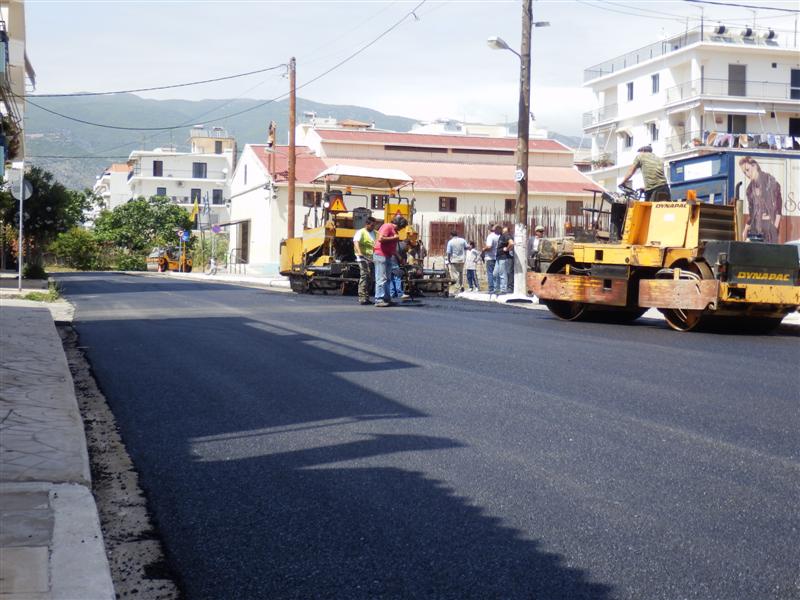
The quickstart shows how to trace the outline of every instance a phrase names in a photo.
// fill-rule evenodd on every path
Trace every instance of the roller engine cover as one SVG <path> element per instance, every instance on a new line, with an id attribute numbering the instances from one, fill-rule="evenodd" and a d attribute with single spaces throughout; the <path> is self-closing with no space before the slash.
<path id="1" fill-rule="evenodd" d="M 720 258 L 728 264 L 724 278 L 728 283 L 780 285 L 792 286 L 800 284 L 800 269 L 798 263 L 797 251 L 793 246 L 787 245 L 732 241 L 708 241 L 702 251 L 702 256 L 712 268 L 716 277 L 719 277 Z"/>

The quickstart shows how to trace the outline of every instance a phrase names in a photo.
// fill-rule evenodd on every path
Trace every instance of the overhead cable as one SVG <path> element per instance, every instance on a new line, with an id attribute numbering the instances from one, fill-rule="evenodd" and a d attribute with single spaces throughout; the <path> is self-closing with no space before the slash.
<path id="1" fill-rule="evenodd" d="M 273 66 L 248 72 L 204 80 L 161 86 L 123 90 L 95 92 L 83 92 L 56 94 L 35 94 L 25 96 L 29 98 L 77 97 L 84 96 L 97 96 L 162 90 L 193 86 L 239 78 L 249 76 L 283 68 L 286 68 L 286 63 Z"/>

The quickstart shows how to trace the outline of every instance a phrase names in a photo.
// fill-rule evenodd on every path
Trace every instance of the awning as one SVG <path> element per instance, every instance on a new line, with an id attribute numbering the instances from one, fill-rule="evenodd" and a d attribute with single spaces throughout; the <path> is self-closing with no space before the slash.
<path id="1" fill-rule="evenodd" d="M 722 112 L 732 114 L 745 114 L 762 115 L 766 113 L 765 109 L 758 107 L 755 108 L 747 107 L 735 104 L 719 104 L 721 105 L 706 106 L 705 108 L 706 112 Z"/>
<path id="2" fill-rule="evenodd" d="M 317 182 L 328 181 L 328 182 L 359 187 L 383 189 L 397 189 L 414 182 L 412 178 L 401 170 L 349 166 L 347 165 L 336 165 L 319 173 L 311 182 Z"/>

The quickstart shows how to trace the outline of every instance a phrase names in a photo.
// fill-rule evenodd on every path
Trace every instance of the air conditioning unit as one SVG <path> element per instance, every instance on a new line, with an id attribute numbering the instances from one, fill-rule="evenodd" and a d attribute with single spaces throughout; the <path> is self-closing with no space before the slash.
<path id="1" fill-rule="evenodd" d="M 778 36 L 776 31 L 770 29 L 770 30 L 760 33 L 760 37 L 765 40 L 776 40 Z"/>
<path id="2" fill-rule="evenodd" d="M 744 38 L 752 38 L 754 33 L 752 28 L 750 27 L 746 27 L 740 32 L 740 36 Z"/>
<path id="3" fill-rule="evenodd" d="M 719 24 L 714 28 L 714 33 L 717 35 L 723 35 L 727 33 L 727 28 L 725 25 Z"/>
<path id="4" fill-rule="evenodd" d="M 177 181 L 177 186 L 179 187 L 183 187 L 184 183 L 183 181 Z"/>

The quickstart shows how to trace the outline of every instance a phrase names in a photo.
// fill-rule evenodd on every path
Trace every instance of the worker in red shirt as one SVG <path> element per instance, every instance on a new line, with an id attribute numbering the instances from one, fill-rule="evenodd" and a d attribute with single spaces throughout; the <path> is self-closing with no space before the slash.
<path id="1" fill-rule="evenodd" d="M 400 232 L 408 225 L 408 221 L 398 214 L 390 223 L 385 223 L 379 228 L 373 258 L 375 269 L 375 307 L 388 307 L 394 304 L 390 301 L 389 274 L 398 267 L 396 255 Z"/>

